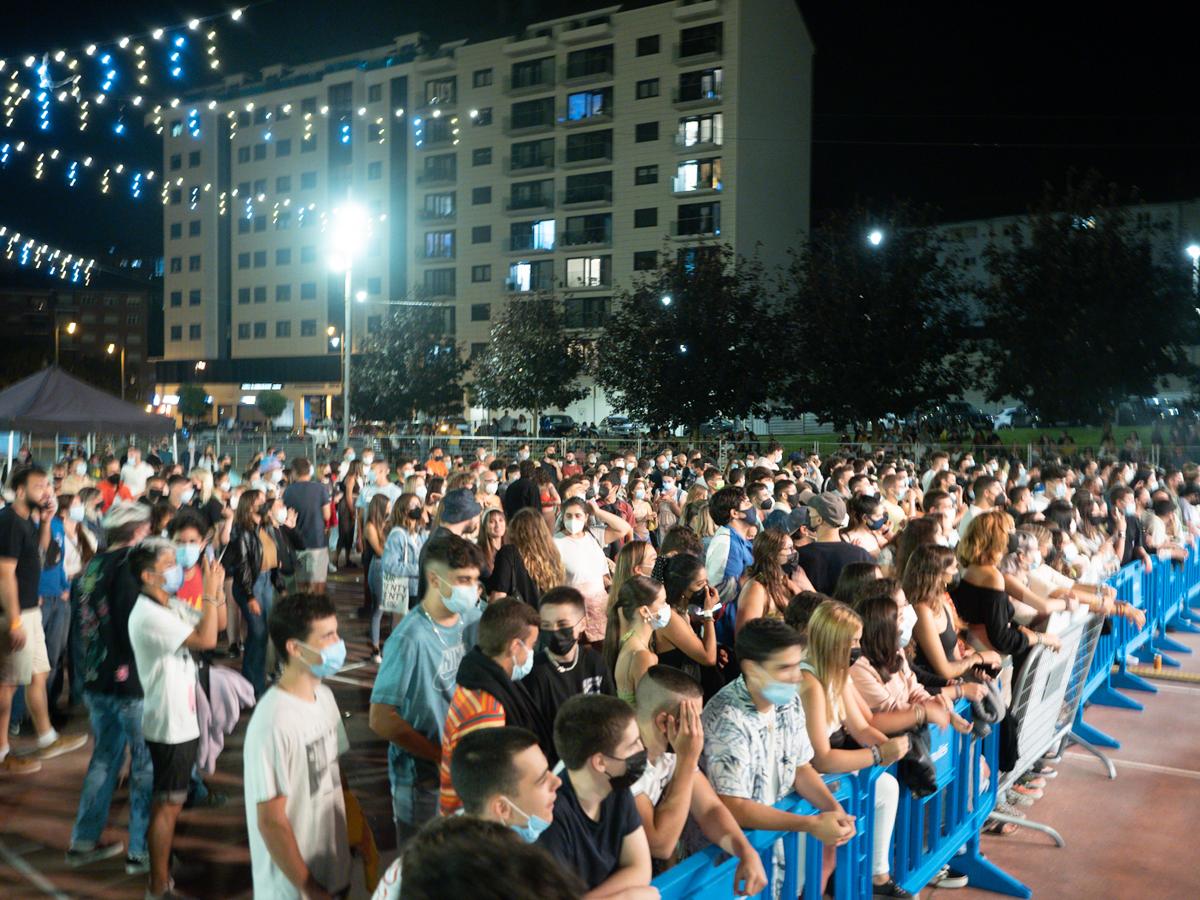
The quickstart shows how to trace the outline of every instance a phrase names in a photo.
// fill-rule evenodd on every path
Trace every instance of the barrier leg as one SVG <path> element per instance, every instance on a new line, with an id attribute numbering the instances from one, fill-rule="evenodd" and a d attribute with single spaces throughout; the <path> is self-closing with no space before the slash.
<path id="1" fill-rule="evenodd" d="M 1111 676 L 1109 680 L 1111 687 L 1123 690 L 1135 690 L 1150 693 L 1158 693 L 1157 688 L 1147 680 L 1127 671 L 1126 666 L 1122 665 Z"/>
<path id="2" fill-rule="evenodd" d="M 1156 650 L 1169 650 L 1176 653 L 1185 654 L 1190 654 L 1193 652 L 1191 648 L 1172 639 L 1166 636 L 1165 630 L 1168 626 L 1164 626 L 1164 633 L 1152 640 L 1152 644 Z"/>
<path id="3" fill-rule="evenodd" d="M 1180 608 L 1172 619 L 1167 625 L 1169 629 L 1185 633 L 1200 634 L 1200 629 L 1188 613 L 1188 608 L 1185 606 Z M 1188 652 L 1192 652 L 1189 647 Z"/>
<path id="4" fill-rule="evenodd" d="M 1156 656 L 1160 657 L 1162 666 L 1175 668 L 1180 667 L 1180 663 L 1169 656 L 1155 643 L 1160 639 L 1153 637 L 1136 650 L 1133 655 L 1142 663 L 1146 665 L 1153 665 Z"/>
<path id="5" fill-rule="evenodd" d="M 1082 709 L 1077 714 L 1071 733 L 1072 737 L 1076 737 L 1084 739 L 1093 745 L 1115 749 L 1120 749 L 1120 742 L 1084 721 L 1082 717 Z"/>
<path id="6" fill-rule="evenodd" d="M 981 852 L 979 835 L 975 834 L 968 840 L 964 852 L 952 859 L 951 864 L 955 870 L 967 875 L 971 887 L 1022 898 L 1032 898 L 1032 891 L 1025 885 L 1002 870 L 984 857 Z"/>
<path id="7" fill-rule="evenodd" d="M 1065 847 L 1065 839 L 1053 827 L 1027 819 L 1023 819 L 997 812 L 993 812 L 990 817 L 1002 822 L 1010 822 L 1019 826 L 1039 831 L 1049 836 L 1059 848 Z"/>
<path id="8" fill-rule="evenodd" d="M 1088 740 L 1081 736 L 1074 727 L 1067 738 L 1070 742 L 1076 744 L 1089 752 L 1098 758 L 1105 766 L 1110 780 L 1115 780 L 1117 776 L 1117 772 L 1113 763 L 1101 750 Z"/>
<path id="9" fill-rule="evenodd" d="M 1100 686 L 1092 695 L 1088 702 L 1111 707 L 1142 711 L 1145 707 L 1140 703 L 1119 693 L 1108 684 Z M 1116 684 L 1116 674 L 1111 681 Z M 1131 675 L 1130 678 L 1138 678 Z"/>

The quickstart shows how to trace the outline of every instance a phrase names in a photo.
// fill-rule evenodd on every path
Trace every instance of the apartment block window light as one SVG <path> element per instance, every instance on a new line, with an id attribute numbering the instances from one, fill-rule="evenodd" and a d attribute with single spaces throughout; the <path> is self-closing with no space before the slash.
<path id="1" fill-rule="evenodd" d="M 493 70 L 490 68 L 474 70 L 472 79 L 473 87 L 478 88 L 489 86 L 493 84 Z"/>
<path id="2" fill-rule="evenodd" d="M 194 323 L 189 325 L 189 340 L 201 340 L 201 324 Z"/>
<path id="3" fill-rule="evenodd" d="M 452 191 L 447 193 L 436 193 L 426 194 L 424 200 L 424 213 L 426 217 L 431 219 L 452 217 L 455 213 L 455 195 Z"/>
<path id="4" fill-rule="evenodd" d="M 685 102 L 707 100 L 719 100 L 722 94 L 723 78 L 723 70 L 720 66 L 692 72 L 682 73 L 679 77 L 678 101 Z"/>
<path id="5" fill-rule="evenodd" d="M 182 291 L 172 291 L 170 294 L 170 307 L 182 307 Z"/>
<path id="6" fill-rule="evenodd" d="M 571 121 L 579 121 L 584 119 L 612 115 L 612 88 L 579 92 L 568 95 L 567 102 L 567 118 Z"/>
<path id="7" fill-rule="evenodd" d="M 473 227 L 471 232 L 472 244 L 483 244 L 490 243 L 491 239 L 491 225 L 485 225 L 483 226 L 477 226 Z"/>
<path id="8" fill-rule="evenodd" d="M 237 336 L 239 340 L 246 340 L 250 339 L 251 331 L 250 323 L 239 323 L 237 327 Z"/>
<path id="9" fill-rule="evenodd" d="M 536 262 L 521 261 L 510 264 L 508 281 L 507 286 L 509 290 L 519 292 L 544 291 L 552 290 L 554 286 L 554 262 L 550 260 L 544 260 Z"/>
<path id="10" fill-rule="evenodd" d="M 659 78 L 652 78 L 650 79 L 641 80 L 636 83 L 636 99 L 641 100 L 659 96 Z"/>
<path id="11" fill-rule="evenodd" d="M 490 320 L 490 315 L 491 305 L 488 303 L 471 304 L 471 321 L 486 321 Z"/>
<path id="12" fill-rule="evenodd" d="M 660 35 L 650 35 L 638 38 L 636 45 L 636 56 L 640 57 L 657 54 L 660 50 Z"/>
<path id="13" fill-rule="evenodd" d="M 316 329 L 317 323 L 315 319 L 307 319 L 301 320 L 300 327 L 300 333 L 301 337 L 314 337 L 316 334 Z"/>
<path id="14" fill-rule="evenodd" d="M 492 148 L 487 147 L 475 149 L 472 154 L 472 162 L 473 166 L 489 165 L 492 161 Z"/>
<path id="15" fill-rule="evenodd" d="M 656 120 L 655 122 L 639 123 L 635 126 L 635 142 L 648 142 L 658 140 L 659 134 L 659 124 Z"/>
<path id="16" fill-rule="evenodd" d="M 635 168 L 635 185 L 655 184 L 658 180 L 658 165 L 648 165 L 646 166 L 640 166 Z"/>
<path id="17" fill-rule="evenodd" d="M 568 288 L 591 287 L 603 286 L 611 284 L 611 257 L 585 257 L 569 258 L 566 262 L 566 283 Z"/>
<path id="18" fill-rule="evenodd" d="M 698 144 L 719 145 L 723 144 L 723 113 L 715 113 L 709 115 L 685 117 L 680 120 L 677 142 L 684 147 L 690 147 Z"/>
<path id="19" fill-rule="evenodd" d="M 266 322 L 257 322 L 253 323 L 253 335 L 255 339 L 265 339 L 267 335 Z"/>
<path id="20" fill-rule="evenodd" d="M 658 263 L 658 255 L 657 251 L 638 251 L 633 254 L 633 269 L 636 271 L 644 271 L 657 269 Z"/>
<path id="21" fill-rule="evenodd" d="M 278 320 L 275 324 L 275 334 L 276 338 L 290 338 L 291 334 L 291 324 L 290 320 Z"/>
<path id="22" fill-rule="evenodd" d="M 510 250 L 553 250 L 556 242 L 556 219 L 547 219 L 515 223 L 510 226 Z"/>
<path id="23" fill-rule="evenodd" d="M 472 205 L 486 205 L 491 203 L 492 199 L 492 188 L 488 186 L 486 187 L 473 188 L 472 193 Z"/>
<path id="24" fill-rule="evenodd" d="M 434 106 L 454 105 L 456 97 L 456 77 L 427 80 L 425 86 L 425 101 L 427 105 Z"/>
<path id="25" fill-rule="evenodd" d="M 191 289 L 189 292 L 189 306 L 201 306 L 202 292 L 198 289 Z"/>
<path id="26" fill-rule="evenodd" d="M 688 160 L 678 164 L 676 174 L 673 180 L 673 192 L 687 192 L 701 190 L 722 190 L 721 165 L 720 158 L 701 160 Z"/>
<path id="27" fill-rule="evenodd" d="M 656 206 L 649 208 L 634 209 L 634 227 L 636 228 L 656 226 L 658 221 L 658 210 Z"/>
<path id="28" fill-rule="evenodd" d="M 491 265 L 472 265 L 471 276 L 473 283 L 483 283 L 491 281 Z"/>
<path id="29" fill-rule="evenodd" d="M 425 236 L 424 257 L 434 259 L 453 259 L 455 254 L 453 231 L 440 231 L 436 232 L 427 232 Z"/>

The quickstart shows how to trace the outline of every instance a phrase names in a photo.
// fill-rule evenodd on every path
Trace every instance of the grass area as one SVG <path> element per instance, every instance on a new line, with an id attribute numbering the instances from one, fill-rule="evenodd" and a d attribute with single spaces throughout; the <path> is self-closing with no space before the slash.
<path id="1" fill-rule="evenodd" d="M 1078 447 L 1099 447 L 1104 428 L 1082 426 L 1063 428 L 1032 428 L 1004 429 L 997 432 L 1004 447 L 1024 449 L 1028 444 L 1037 444 L 1044 435 L 1056 442 L 1065 430 Z M 822 449 L 838 445 L 837 435 L 832 433 L 782 436 L 778 438 L 787 451 L 812 449 L 814 443 L 820 445 Z M 1122 448 L 1126 437 L 1136 431 L 1144 446 L 1149 446 L 1152 426 L 1117 426 L 1112 429 L 1118 451 Z M 768 435 L 760 435 L 760 440 L 768 440 Z"/>

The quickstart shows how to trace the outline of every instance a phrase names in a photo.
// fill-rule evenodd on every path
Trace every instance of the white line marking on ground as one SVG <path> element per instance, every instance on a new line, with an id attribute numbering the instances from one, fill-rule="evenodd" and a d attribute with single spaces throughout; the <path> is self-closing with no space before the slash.
<path id="1" fill-rule="evenodd" d="M 336 675 L 334 676 L 328 676 L 322 680 L 363 688 L 371 688 L 374 686 L 372 682 L 368 682 L 345 678 Z"/>
<path id="2" fill-rule="evenodd" d="M 61 892 L 48 880 L 20 856 L 10 851 L 4 843 L 0 840 L 0 856 L 14 869 L 35 887 L 43 893 L 58 900 L 70 900 L 69 895 Z"/>
<path id="3" fill-rule="evenodd" d="M 343 666 L 339 671 L 339 673 L 344 673 L 362 668 L 368 665 L 368 663 L 364 661 L 352 663 Z"/>
<path id="4" fill-rule="evenodd" d="M 1195 695 L 1200 694 L 1200 684 L 1190 685 L 1188 683 L 1176 682 L 1169 683 L 1157 680 L 1152 682 L 1157 689 L 1161 692 L 1170 693 Z M 1142 691 L 1128 691 L 1126 695 L 1135 699 L 1146 695 Z"/>
<path id="5" fill-rule="evenodd" d="M 1200 771 L 1191 770 L 1121 759 L 1111 759 L 1116 766 L 1160 773 L 1195 780 L 1200 780 Z M 1089 754 L 1069 752 L 1063 755 L 1069 759 L 1094 762 L 1095 758 Z"/>

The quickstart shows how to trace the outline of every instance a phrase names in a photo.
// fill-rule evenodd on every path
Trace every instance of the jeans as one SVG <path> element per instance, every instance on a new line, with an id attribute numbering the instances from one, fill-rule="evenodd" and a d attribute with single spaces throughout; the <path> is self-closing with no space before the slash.
<path id="1" fill-rule="evenodd" d="M 71 839 L 71 846 L 98 841 L 107 822 L 113 792 L 123 766 L 127 745 L 131 753 L 129 839 L 127 851 L 130 856 L 144 857 L 148 854 L 147 835 L 150 813 L 153 777 L 151 760 L 142 732 L 143 698 L 125 697 L 84 691 L 84 699 L 89 711 L 95 745 L 83 783 L 78 811 Z"/>
<path id="2" fill-rule="evenodd" d="M 252 613 L 249 608 L 249 597 L 235 578 L 234 585 L 234 598 L 245 620 L 247 635 L 242 660 L 242 674 L 253 686 L 256 697 L 260 697 L 266 691 L 266 659 L 268 640 L 267 622 L 274 595 L 274 589 L 271 579 L 271 571 L 259 573 L 254 583 L 254 597 L 261 609 L 260 615 Z"/>
<path id="3" fill-rule="evenodd" d="M 367 580 L 372 598 L 370 628 L 370 643 L 374 646 L 380 646 L 380 637 L 382 617 L 384 613 L 382 608 L 383 590 L 382 582 L 383 576 L 382 560 L 378 557 L 373 557 L 370 563 Z"/>
<path id="4" fill-rule="evenodd" d="M 49 709 L 54 710 L 62 688 L 63 667 L 67 660 L 66 653 L 71 622 L 71 612 L 69 600 L 65 600 L 60 597 L 43 597 L 42 602 L 42 620 L 50 668 L 46 684 Z"/>

